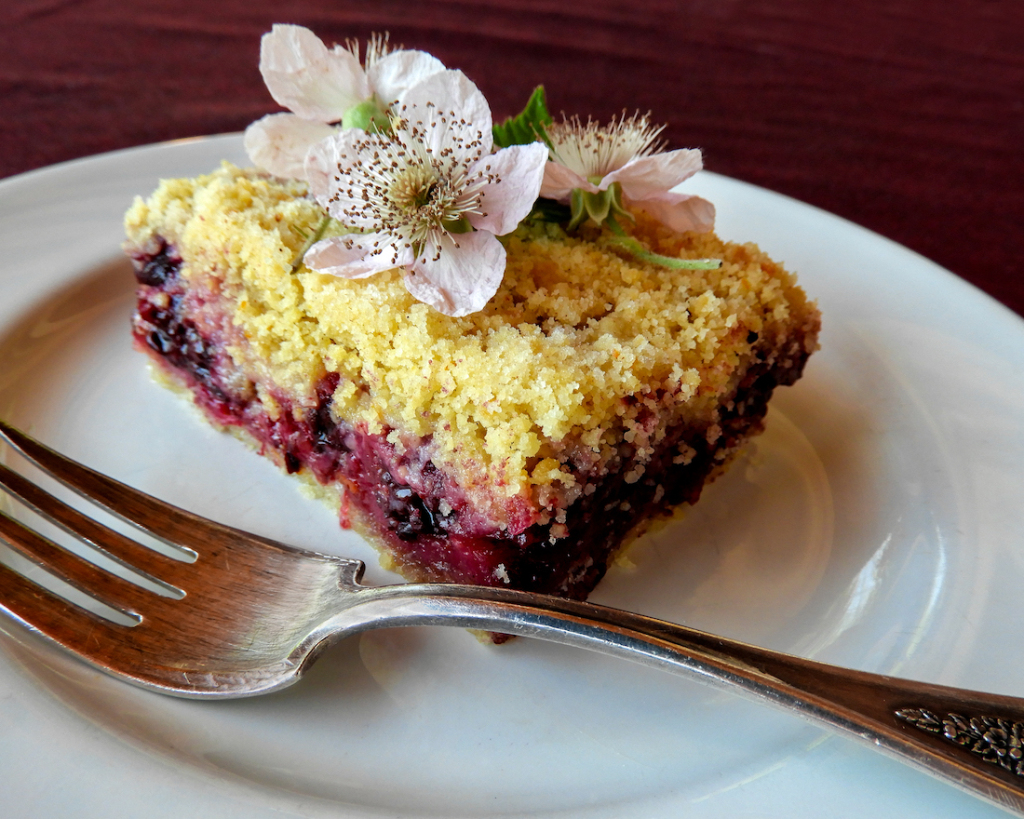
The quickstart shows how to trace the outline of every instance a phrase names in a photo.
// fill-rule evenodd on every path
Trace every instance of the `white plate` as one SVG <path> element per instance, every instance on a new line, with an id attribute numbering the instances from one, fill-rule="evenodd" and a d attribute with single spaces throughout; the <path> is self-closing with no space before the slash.
<path id="1" fill-rule="evenodd" d="M 690 681 L 583 652 L 522 640 L 494 650 L 461 631 L 412 629 L 368 634 L 331 650 L 304 682 L 282 693 L 251 700 L 208 704 L 164 698 L 117 683 L 11 630 L 0 634 L 0 761 L 4 817 L 318 817 L 535 816 L 610 817 L 945 817 L 1003 815 L 944 784 L 794 718 Z M 1024 507 L 1024 326 L 1017 317 L 951 275 L 897 245 L 813 208 L 726 178 L 704 173 L 691 188 L 716 202 L 724 237 L 754 241 L 795 270 L 826 316 L 822 345 L 799 385 L 779 391 L 765 435 L 681 522 L 636 547 L 634 569 L 615 567 L 593 598 L 827 661 L 958 685 L 1024 695 L 1024 657 L 1017 624 L 1024 615 L 1021 511 Z M 368 548 L 260 458 L 201 424 L 181 402 L 149 381 L 142 358 L 129 347 L 132 275 L 119 254 L 121 216 L 134 195 L 149 193 L 159 177 L 204 173 L 224 158 L 242 159 L 237 135 L 135 149 L 45 169 L 0 183 L 0 416 L 97 468 L 189 508 L 292 543 L 364 558 L 372 580 L 385 579 Z"/>

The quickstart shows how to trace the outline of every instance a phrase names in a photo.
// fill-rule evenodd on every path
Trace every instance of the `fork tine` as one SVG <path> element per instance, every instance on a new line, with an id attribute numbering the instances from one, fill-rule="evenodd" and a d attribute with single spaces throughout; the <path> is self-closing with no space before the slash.
<path id="1" fill-rule="evenodd" d="M 182 549 L 192 558 L 211 544 L 231 538 L 244 544 L 288 550 L 279 543 L 211 521 L 164 502 L 69 459 L 45 446 L 6 423 L 0 420 L 0 436 L 30 460 L 60 482 L 129 523 L 145 530 L 172 546 Z"/>
<path id="2" fill-rule="evenodd" d="M 28 579 L 0 562 L 0 586 L 4 591 L 0 601 L 0 610 L 4 610 L 31 630 L 42 634 L 74 652 L 88 656 L 86 648 L 88 641 L 123 640 L 124 636 L 132 627 L 119 625 L 74 604 Z"/>
<path id="3" fill-rule="evenodd" d="M 149 548 L 99 523 L 59 500 L 18 473 L 0 463 L 0 485 L 26 505 L 76 537 L 130 569 L 158 584 L 180 583 L 189 570 L 187 564 Z"/>
<path id="4" fill-rule="evenodd" d="M 50 541 L 4 513 L 0 513 L 0 540 L 33 562 L 101 603 L 126 614 L 139 614 L 137 610 L 159 599 L 155 593 L 104 570 L 92 563 Z"/>

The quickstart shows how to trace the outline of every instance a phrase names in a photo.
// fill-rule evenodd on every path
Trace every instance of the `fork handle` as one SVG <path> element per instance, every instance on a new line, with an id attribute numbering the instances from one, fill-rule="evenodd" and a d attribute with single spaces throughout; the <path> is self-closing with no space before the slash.
<path id="1" fill-rule="evenodd" d="M 593 604 L 510 590 L 439 584 L 413 584 L 359 589 L 356 605 L 342 615 L 344 632 L 388 625 L 452 625 L 543 639 L 598 651 L 678 673 L 688 673 L 720 687 L 738 688 L 769 704 L 795 711 L 817 722 L 854 737 L 999 806 L 1024 815 L 1024 699 L 953 688 L 836 667 L 764 649 L 653 618 Z"/>

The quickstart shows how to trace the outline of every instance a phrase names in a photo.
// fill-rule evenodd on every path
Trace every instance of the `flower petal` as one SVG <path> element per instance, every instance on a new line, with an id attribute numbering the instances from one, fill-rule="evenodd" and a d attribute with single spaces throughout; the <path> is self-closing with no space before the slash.
<path id="1" fill-rule="evenodd" d="M 653 217 L 671 229 L 682 232 L 689 231 L 706 232 L 714 228 L 715 208 L 712 203 L 700 197 L 671 192 L 666 192 L 659 196 L 646 198 L 642 200 L 626 200 L 633 205 L 646 211 Z"/>
<path id="2" fill-rule="evenodd" d="M 540 191 L 540 196 L 566 203 L 570 200 L 573 189 L 579 188 L 595 194 L 599 189 L 578 173 L 557 162 L 549 161 L 545 164 L 543 180 Z"/>
<path id="3" fill-rule="evenodd" d="M 353 54 L 339 46 L 330 51 L 317 36 L 304 27 L 289 25 L 274 25 L 271 32 L 263 36 L 261 44 L 260 70 L 268 89 L 275 100 L 303 118 L 327 123 L 340 121 L 346 110 L 371 96 L 369 85 L 364 71 Z"/>
<path id="4" fill-rule="evenodd" d="M 412 253 L 385 234 L 356 234 L 325 239 L 314 244 L 307 252 L 303 261 L 312 270 L 349 279 L 364 278 L 383 271 L 410 265 L 413 261 Z"/>
<path id="5" fill-rule="evenodd" d="M 310 187 L 310 192 L 321 206 L 333 217 L 348 226 L 361 230 L 374 230 L 378 227 L 373 220 L 365 216 L 366 210 L 361 190 L 356 190 L 350 185 L 342 185 L 339 181 L 339 170 L 357 167 L 367 158 L 360 153 L 370 144 L 382 142 L 383 137 L 356 129 L 334 130 L 332 135 L 315 144 L 307 153 L 304 172 Z"/>
<path id="6" fill-rule="evenodd" d="M 495 176 L 497 181 L 482 188 L 479 206 L 483 215 L 468 215 L 469 222 L 477 229 L 500 235 L 512 232 L 531 210 L 539 194 L 547 160 L 547 148 L 540 142 L 531 144 L 510 146 L 480 160 L 470 170 L 471 175 L 479 171 Z"/>
<path id="7" fill-rule="evenodd" d="M 426 146 L 427 152 L 436 159 L 448 156 L 447 162 L 452 165 L 465 158 L 477 158 L 490 154 L 493 145 L 491 112 L 487 101 L 474 83 L 460 71 L 448 69 L 432 75 L 414 85 L 398 98 L 396 113 L 409 122 L 409 130 Z M 447 149 L 454 149 L 450 154 L 443 150 Z"/>
<path id="8" fill-rule="evenodd" d="M 385 106 L 395 102 L 407 89 L 434 74 L 446 70 L 443 63 L 426 52 L 414 50 L 399 50 L 390 53 L 368 66 L 366 72 L 371 90 Z"/>
<path id="9" fill-rule="evenodd" d="M 700 149 L 683 149 L 663 153 L 659 153 L 634 159 L 622 167 L 604 176 L 600 185 L 601 189 L 605 189 L 615 182 L 619 182 L 625 195 L 634 200 L 642 200 L 668 191 L 692 176 L 703 168 L 702 155 Z"/>
<path id="10" fill-rule="evenodd" d="M 257 167 L 283 178 L 305 178 L 304 163 L 307 152 L 312 146 L 334 133 L 334 128 L 328 125 L 303 119 L 293 114 L 282 113 L 268 115 L 249 125 L 244 134 L 244 147 L 250 159 Z"/>
<path id="11" fill-rule="evenodd" d="M 437 245 L 426 248 L 406 272 L 405 279 L 406 287 L 413 296 L 449 316 L 462 316 L 481 310 L 497 291 L 504 277 L 506 253 L 503 246 L 491 233 L 480 231 L 456 236 L 442 235 Z"/>

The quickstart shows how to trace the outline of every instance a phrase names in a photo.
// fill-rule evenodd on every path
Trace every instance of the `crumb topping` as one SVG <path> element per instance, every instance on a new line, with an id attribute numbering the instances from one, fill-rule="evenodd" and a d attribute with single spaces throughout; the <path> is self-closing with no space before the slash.
<path id="1" fill-rule="evenodd" d="M 195 179 L 165 180 L 148 200 L 138 199 L 125 217 L 129 241 L 142 246 L 159 235 L 183 250 L 183 276 L 209 278 L 205 286 L 238 296 L 233 323 L 240 337 L 227 351 L 265 381 L 256 389 L 279 385 L 294 395 L 313 396 L 316 383 L 329 371 L 341 375 L 334 399 L 336 413 L 376 433 L 394 431 L 394 440 L 430 437 L 435 461 L 460 464 L 481 485 L 508 496 L 574 485 L 573 462 L 610 458 L 622 440 L 635 446 L 640 465 L 666 427 L 684 420 L 714 430 L 719 404 L 736 388 L 738 375 L 757 352 L 802 324 L 801 343 L 815 346 L 819 316 L 787 271 L 751 244 L 725 243 L 712 233 L 675 233 L 638 211 L 632 233 L 659 254 L 687 258 L 721 258 L 720 269 L 673 270 L 617 255 L 601 230 L 585 228 L 572 237 L 551 223 L 525 224 L 502 240 L 508 255 L 504 279 L 495 297 L 479 312 L 460 317 L 446 316 L 411 296 L 397 270 L 349 281 L 292 265 L 323 213 L 300 181 L 285 181 L 225 164 L 216 173 Z"/>

